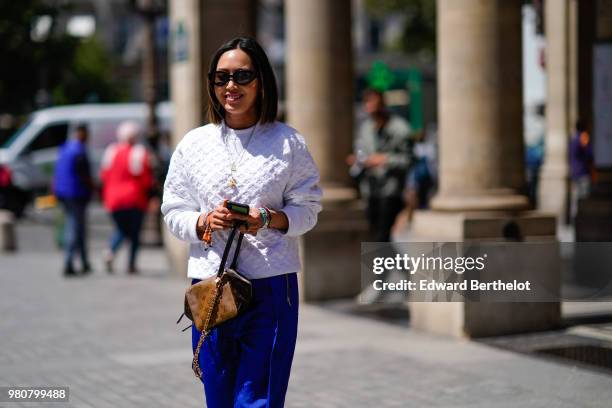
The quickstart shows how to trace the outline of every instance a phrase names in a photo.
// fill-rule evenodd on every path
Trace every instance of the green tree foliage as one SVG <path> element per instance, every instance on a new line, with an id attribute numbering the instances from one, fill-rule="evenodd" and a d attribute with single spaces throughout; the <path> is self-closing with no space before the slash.
<path id="1" fill-rule="evenodd" d="M 73 53 L 70 70 L 65 72 L 62 80 L 53 90 L 53 99 L 56 104 L 91 102 L 109 102 L 123 100 L 127 97 L 119 85 L 112 82 L 112 60 L 94 36 L 79 42 Z"/>
<path id="2" fill-rule="evenodd" d="M 7 112 L 17 114 L 27 113 L 36 107 L 35 98 L 38 91 L 44 89 L 52 93 L 54 104 L 79 103 L 90 101 L 115 101 L 123 96 L 111 79 L 111 60 L 95 39 L 80 40 L 65 34 L 57 33 L 52 23 L 48 37 L 34 41 L 31 36 L 32 25 L 38 16 L 50 16 L 53 22 L 63 9 L 46 6 L 42 0 L 20 0 L 18 1 L 0 1 L 0 112 Z"/>
<path id="3" fill-rule="evenodd" d="M 436 0 L 365 0 L 366 11 L 372 16 L 376 18 L 381 18 L 393 13 L 401 14 L 406 17 L 406 25 L 401 39 L 396 47 L 407 53 L 413 53 L 426 52 L 435 53 L 436 23 Z"/>
<path id="4" fill-rule="evenodd" d="M 41 81 L 39 69 L 43 62 L 46 51 L 44 43 L 36 43 L 30 38 L 31 23 L 37 15 L 48 15 L 51 11 L 37 0 L 22 0 L 18 1 L 0 1 L 0 53 L 2 60 L 0 64 L 0 112 L 20 112 L 26 109 L 31 109 L 34 95 Z"/>

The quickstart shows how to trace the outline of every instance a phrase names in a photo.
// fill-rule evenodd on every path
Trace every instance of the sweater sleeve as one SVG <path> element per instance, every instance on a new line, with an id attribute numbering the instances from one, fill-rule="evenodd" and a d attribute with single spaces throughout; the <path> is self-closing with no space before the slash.
<path id="1" fill-rule="evenodd" d="M 179 239 L 192 243 L 196 243 L 200 242 L 196 232 L 197 221 L 200 215 L 198 203 L 192 192 L 189 179 L 185 167 L 186 163 L 183 154 L 182 146 L 179 144 L 171 159 L 169 168 L 164 187 L 163 199 L 161 207 L 161 211 L 164 216 L 164 220 L 170 231 Z"/>
<path id="2" fill-rule="evenodd" d="M 289 225 L 286 236 L 298 236 L 303 234 L 313 228 L 317 221 L 317 217 L 322 208 L 321 203 L 321 197 L 322 193 L 319 184 L 319 173 L 315 163 L 307 148 L 306 144 L 302 138 L 298 137 L 294 144 L 290 140 L 291 148 L 291 173 L 289 181 L 285 189 L 284 196 L 284 207 L 280 210 L 285 213 L 288 219 Z"/>

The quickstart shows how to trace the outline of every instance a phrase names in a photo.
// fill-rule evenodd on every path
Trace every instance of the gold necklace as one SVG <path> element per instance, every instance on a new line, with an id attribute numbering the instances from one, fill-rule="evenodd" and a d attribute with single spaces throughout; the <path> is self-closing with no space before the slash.
<path id="1" fill-rule="evenodd" d="M 254 125 L 252 130 L 242 151 L 237 160 L 234 160 L 229 148 L 228 143 L 228 139 L 227 126 L 224 121 L 222 132 L 223 136 L 222 139 L 227 153 L 230 160 L 230 174 L 228 180 L 228 187 L 236 188 L 238 184 L 235 175 L 237 168 L 238 164 L 240 164 L 243 156 L 249 145 L 256 128 L 257 124 Z"/>

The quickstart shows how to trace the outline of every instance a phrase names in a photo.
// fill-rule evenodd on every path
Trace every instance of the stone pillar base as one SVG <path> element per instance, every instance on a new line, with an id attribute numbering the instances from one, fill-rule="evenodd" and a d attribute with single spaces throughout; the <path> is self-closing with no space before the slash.
<path id="1" fill-rule="evenodd" d="M 299 274 L 300 284 L 300 298 L 304 301 L 319 301 L 340 298 L 353 297 L 359 294 L 361 290 L 360 262 L 361 242 L 367 240 L 368 227 L 363 206 L 361 202 L 355 198 L 355 191 L 351 189 L 333 188 L 324 188 L 323 210 L 319 215 L 319 219 L 316 227 L 301 238 L 301 251 L 303 266 L 303 271 Z"/>
<path id="2" fill-rule="evenodd" d="M 482 303 L 446 302 L 424 303 L 415 302 L 410 304 L 410 323 L 412 328 L 442 335 L 460 338 L 472 338 L 503 335 L 534 331 L 552 330 L 559 327 L 560 319 L 560 303 Z"/>
<path id="3" fill-rule="evenodd" d="M 578 201 L 575 223 L 576 239 L 577 242 L 607 242 L 612 241 L 612 226 L 610 222 L 612 218 L 612 171 L 599 170 L 597 174 L 598 178 L 596 183 L 592 186 L 589 196 Z"/>
<path id="4" fill-rule="evenodd" d="M 157 247 L 162 246 L 163 242 L 161 228 L 162 230 L 162 216 L 160 211 L 161 199 L 158 197 L 152 197 L 149 201 L 148 207 L 145 215 L 140 238 L 141 245 Z"/>
<path id="5" fill-rule="evenodd" d="M 593 185 L 590 195 L 586 198 L 578 200 L 575 222 L 575 242 L 597 242 L 602 243 L 612 241 L 612 225 L 610 221 L 612 217 L 612 171 L 599 170 L 597 183 Z M 603 288 L 609 285 L 612 280 L 612 274 L 609 267 L 604 266 L 605 255 L 600 253 L 593 257 L 592 251 L 601 251 L 605 246 L 591 245 L 576 245 L 575 252 L 573 278 L 577 283 L 595 288 Z M 593 265 L 592 259 L 601 260 L 599 265 Z"/>
<path id="6" fill-rule="evenodd" d="M 612 241 L 612 225 L 610 221 L 612 218 L 612 193 L 606 196 L 602 195 L 595 195 L 578 201 L 578 210 L 575 221 L 576 237 L 576 242 L 608 242 Z"/>
<path id="7" fill-rule="evenodd" d="M 409 302 L 411 324 L 413 328 L 439 334 L 457 337 L 481 337 L 550 329 L 558 327 L 560 320 L 560 303 L 493 303 L 461 302 Z M 548 241 L 555 240 L 556 228 L 555 216 L 532 211 L 515 213 L 506 212 L 450 213 L 434 211 L 423 211 L 415 213 L 411 238 L 412 242 L 457 242 L 471 240 L 503 241 L 509 231 L 518 232 L 525 241 Z M 541 271 L 548 279 L 560 281 L 560 260 L 556 258 L 545 262 L 547 268 Z M 511 280 L 513 276 L 498 276 L 502 280 Z"/>
<path id="8" fill-rule="evenodd" d="M 539 176 L 537 205 L 539 210 L 552 213 L 558 217 L 557 223 L 566 222 L 569 214 L 569 200 L 570 188 L 567 165 L 559 166 L 545 165 L 542 168 Z"/>
<path id="9" fill-rule="evenodd" d="M 519 211 L 529 209 L 529 203 L 527 197 L 516 193 L 508 189 L 500 189 L 497 191 L 490 191 L 475 192 L 472 194 L 460 195 L 454 194 L 450 195 L 438 194 L 432 200 L 431 205 L 433 209 L 443 211 L 477 211 L 506 210 Z"/>
<path id="10" fill-rule="evenodd" d="M 175 278 L 180 278 L 187 279 L 187 266 L 189 255 L 189 244 L 176 238 L 164 225 L 162 229 L 162 238 L 168 259 L 169 269 L 170 267 L 169 276 Z"/>

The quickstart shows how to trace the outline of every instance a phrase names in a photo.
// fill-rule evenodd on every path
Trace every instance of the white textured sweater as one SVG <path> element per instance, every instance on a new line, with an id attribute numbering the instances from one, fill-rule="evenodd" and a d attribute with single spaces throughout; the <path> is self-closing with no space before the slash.
<path id="1" fill-rule="evenodd" d="M 210 124 L 188 132 L 178 145 L 172 157 L 164 188 L 163 202 L 161 208 L 166 223 L 170 231 L 180 239 L 190 243 L 190 257 L 188 263 L 188 277 L 201 279 L 211 276 L 217 272 L 229 230 L 213 232 L 213 245 L 206 250 L 196 233 L 196 226 L 199 215 L 212 210 L 226 199 L 256 207 L 265 207 L 285 212 L 289 222 L 289 227 L 285 234 L 275 229 L 259 230 L 256 236 L 245 234 L 238 260 L 238 271 L 247 277 L 253 279 L 262 278 L 299 271 L 298 237 L 314 227 L 321 208 L 321 191 L 319 187 L 319 173 L 302 136 L 294 129 L 280 122 L 257 126 L 249 143 L 249 137 L 253 128 L 238 130 L 226 128 L 227 146 L 223 143 L 222 126 Z M 229 183 L 231 160 L 237 163 L 234 175 L 237 185 L 233 188 Z"/>

